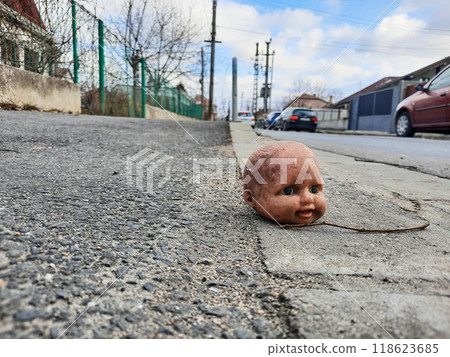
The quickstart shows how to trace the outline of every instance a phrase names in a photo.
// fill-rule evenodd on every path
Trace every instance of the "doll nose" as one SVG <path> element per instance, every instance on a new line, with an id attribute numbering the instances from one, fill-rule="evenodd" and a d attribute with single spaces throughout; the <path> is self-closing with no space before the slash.
<path id="1" fill-rule="evenodd" d="M 302 205 L 306 205 L 311 204 L 314 202 L 314 198 L 312 193 L 307 189 L 303 190 L 300 196 L 300 204 Z"/>

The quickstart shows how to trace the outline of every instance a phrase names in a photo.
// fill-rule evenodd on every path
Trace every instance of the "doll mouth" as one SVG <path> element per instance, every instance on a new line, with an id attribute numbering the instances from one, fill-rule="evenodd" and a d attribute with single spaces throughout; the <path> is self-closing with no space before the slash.
<path id="1" fill-rule="evenodd" d="M 312 216 L 313 212 L 313 210 L 303 210 L 301 211 L 297 211 L 296 214 L 298 216 L 301 218 L 310 218 Z"/>

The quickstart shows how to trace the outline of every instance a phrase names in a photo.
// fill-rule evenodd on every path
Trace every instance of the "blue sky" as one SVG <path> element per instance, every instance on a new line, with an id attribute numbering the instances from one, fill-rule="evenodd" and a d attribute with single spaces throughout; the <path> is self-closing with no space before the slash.
<path id="1" fill-rule="evenodd" d="M 253 91 L 253 71 L 255 43 L 259 42 L 261 46 L 272 37 L 271 50 L 275 51 L 273 78 L 272 107 L 280 106 L 288 98 L 300 93 L 300 82 L 312 84 L 308 91 L 312 95 L 315 89 L 325 88 L 324 92 L 333 94 L 336 101 L 386 76 L 398 76 L 406 74 L 450 55 L 450 1 L 446 0 L 284 0 L 277 1 L 265 0 L 254 1 L 246 0 L 218 0 L 217 17 L 217 39 L 222 41 L 216 48 L 215 102 L 223 114 L 229 104 L 231 96 L 231 69 L 232 57 L 238 57 L 238 83 L 239 109 L 246 109 L 250 105 Z M 203 46 L 208 55 L 209 50 L 203 40 L 209 39 L 211 28 L 212 0 L 165 0 L 177 3 L 181 6 L 189 6 L 193 9 L 200 32 L 198 47 Z M 197 77 L 191 80 L 185 79 L 185 84 L 192 94 L 199 92 Z M 114 10 L 112 3 L 118 4 L 122 0 L 108 0 L 105 12 Z M 259 85 L 263 84 L 263 77 L 259 76 Z M 263 106 L 260 98 L 258 106 Z"/>
<path id="2" fill-rule="evenodd" d="M 272 36 L 271 50 L 275 50 L 272 104 L 276 106 L 306 87 L 295 85 L 300 80 L 313 85 L 308 92 L 314 92 L 314 87 L 325 88 L 338 99 L 346 96 L 386 76 L 403 75 L 450 55 L 450 23 L 447 18 L 450 13 L 450 2 L 443 0 L 426 1 L 358 0 L 306 1 L 222 1 L 218 0 L 218 38 L 223 40 L 218 50 L 218 78 L 216 93 L 223 96 L 222 102 L 230 97 L 226 92 L 231 90 L 230 67 L 231 57 L 236 56 L 239 62 L 239 108 L 245 108 L 251 101 L 253 82 L 253 58 L 256 40 L 262 44 Z M 360 35 L 359 39 L 343 54 L 346 48 Z"/>

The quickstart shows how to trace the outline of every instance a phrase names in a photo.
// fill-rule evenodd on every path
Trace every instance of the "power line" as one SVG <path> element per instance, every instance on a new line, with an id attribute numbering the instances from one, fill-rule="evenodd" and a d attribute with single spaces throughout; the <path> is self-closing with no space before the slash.
<path id="1" fill-rule="evenodd" d="M 289 42 L 293 42 L 297 43 L 301 41 L 306 42 L 310 42 L 301 44 L 306 47 L 313 48 L 317 46 L 309 44 L 312 43 L 317 43 L 319 47 L 324 49 L 331 48 L 331 49 L 345 47 L 348 43 L 341 41 L 328 41 L 324 42 L 316 39 L 307 38 L 293 37 L 285 35 L 278 35 L 279 38 L 285 38 Z M 414 51 L 415 55 L 420 47 L 416 46 L 411 47 L 379 45 L 359 44 L 351 49 L 360 52 L 365 52 L 384 53 L 393 54 L 391 50 L 409 50 Z M 248 30 L 225 26 L 219 26 L 225 28 L 237 31 L 254 33 L 257 34 L 266 35 L 265 33 Z M 444 51 L 447 49 L 433 48 L 428 44 L 422 49 L 427 52 L 432 51 Z M 409 55 L 404 53 L 397 53 L 400 55 Z M 443 43 L 440 43 L 434 46 L 439 46 Z"/>

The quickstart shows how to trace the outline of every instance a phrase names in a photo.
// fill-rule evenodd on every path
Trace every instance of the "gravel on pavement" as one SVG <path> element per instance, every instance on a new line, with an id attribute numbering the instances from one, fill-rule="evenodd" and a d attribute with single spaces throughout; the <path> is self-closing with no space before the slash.
<path id="1" fill-rule="evenodd" d="M 237 177 L 227 124 L 218 122 L 151 120 L 54 114 L 49 113 L 0 111 L 0 338 L 283 338 L 290 337 L 281 292 L 292 284 L 291 280 L 272 276 L 265 269 L 255 229 L 257 218 L 242 200 L 240 183 Z M 147 154 L 165 158 L 165 169 L 170 164 L 170 179 L 163 185 L 167 170 L 155 167 L 153 190 L 144 191 L 126 181 L 137 177 L 127 175 L 127 159 L 147 148 Z M 223 174 L 209 177 L 208 161 L 214 166 L 220 158 Z M 195 160 L 206 165 L 197 178 L 194 174 Z"/>

